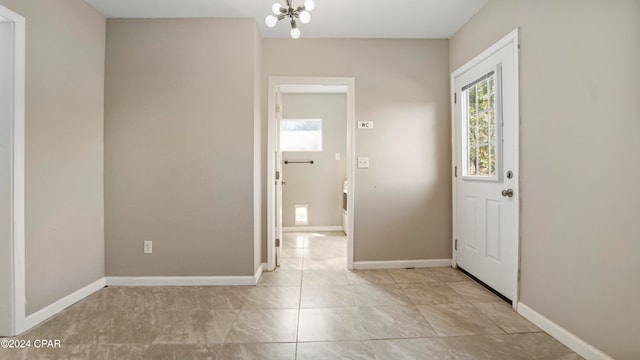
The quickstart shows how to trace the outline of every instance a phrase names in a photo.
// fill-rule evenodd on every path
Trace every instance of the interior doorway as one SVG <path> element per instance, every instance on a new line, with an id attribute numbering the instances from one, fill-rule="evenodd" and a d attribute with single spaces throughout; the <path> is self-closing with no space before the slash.
<path id="1" fill-rule="evenodd" d="M 354 93 L 355 83 L 353 78 L 324 78 L 270 77 L 269 83 L 268 164 L 267 225 L 267 270 L 272 272 L 278 265 L 281 258 L 283 241 L 283 230 L 324 231 L 345 231 L 347 235 L 346 268 L 353 269 L 353 211 L 344 211 L 353 208 L 354 196 L 345 196 L 343 191 L 345 179 L 353 195 L 354 147 L 355 120 L 354 115 Z M 328 110 L 332 103 L 342 104 L 343 117 L 341 125 Z M 314 197 L 304 193 L 315 189 L 318 196 Z"/>
<path id="2" fill-rule="evenodd" d="M 4 290 L 0 292 L 0 336 L 9 336 L 18 334 L 23 331 L 25 318 L 25 275 L 24 265 L 25 261 L 24 242 L 24 118 L 25 40 L 25 21 L 23 17 L 0 5 L 0 288 Z"/>

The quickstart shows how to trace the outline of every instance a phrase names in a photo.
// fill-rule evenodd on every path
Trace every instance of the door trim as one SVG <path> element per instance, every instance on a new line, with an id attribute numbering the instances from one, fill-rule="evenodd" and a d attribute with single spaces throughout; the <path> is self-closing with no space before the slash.
<path id="1" fill-rule="evenodd" d="M 13 43 L 14 49 L 13 60 L 13 111 L 12 124 L 13 132 L 12 155 L 12 215 L 12 226 L 10 277 L 11 287 L 9 291 L 13 318 L 9 319 L 11 333 L 2 335 L 17 335 L 26 330 L 26 304 L 25 251 L 25 190 L 24 186 L 25 148 L 25 57 L 26 41 L 25 18 L 18 14 L 0 5 L 0 17 L 13 23 Z M 1 319 L 3 322 L 8 319 Z"/>
<path id="2" fill-rule="evenodd" d="M 455 79 L 493 55 L 510 44 L 514 44 L 513 49 L 514 69 L 515 73 L 514 80 L 515 84 L 514 91 L 516 118 L 518 120 L 515 125 L 518 134 L 520 135 L 519 74 L 519 29 L 517 28 L 511 32 L 497 42 L 451 73 L 450 81 L 451 103 L 451 122 L 452 165 L 451 169 L 452 183 L 452 223 L 453 227 L 452 250 L 452 266 L 457 269 L 457 252 L 456 248 L 457 230 L 457 222 L 456 218 L 457 210 L 457 198 L 456 171 L 457 147 L 456 126 Z M 520 264 L 520 253 L 521 231 L 520 227 L 521 211 L 521 201 L 519 201 L 516 220 L 516 233 L 519 235 L 516 243 L 516 261 L 517 275 L 515 278 L 515 286 L 516 290 L 512 305 L 515 311 L 519 300 Z M 516 145 L 516 151 L 519 153 L 515 160 L 515 170 L 519 174 L 520 164 L 520 138 Z M 518 187 L 519 195 L 521 195 L 520 186 L 520 177 L 518 177 Z M 461 169 L 457 169 L 457 175 L 461 177 Z"/>
<path id="3" fill-rule="evenodd" d="M 275 181 L 275 160 L 273 155 L 276 148 L 275 140 L 276 118 L 275 110 L 276 104 L 276 88 L 281 85 L 340 85 L 347 86 L 347 179 L 349 186 L 349 196 L 347 201 L 348 213 L 347 258 L 347 269 L 353 269 L 354 258 L 353 254 L 354 242 L 354 234 L 355 172 L 355 135 L 356 131 L 355 112 L 355 78 L 351 77 L 300 77 L 270 76 L 268 84 L 268 106 L 267 110 L 268 116 L 267 143 L 267 233 L 267 266 L 265 270 L 272 272 L 275 268 L 275 248 L 274 227 L 275 215 L 273 209 L 275 205 L 275 192 L 272 185 Z"/>

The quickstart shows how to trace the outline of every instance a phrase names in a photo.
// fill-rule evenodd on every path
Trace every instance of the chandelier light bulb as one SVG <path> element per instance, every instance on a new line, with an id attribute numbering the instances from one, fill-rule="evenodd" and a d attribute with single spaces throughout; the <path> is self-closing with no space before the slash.
<path id="1" fill-rule="evenodd" d="M 266 25 L 270 28 L 271 28 L 275 27 L 278 21 L 278 19 L 273 15 L 268 15 L 265 20 Z"/>
<path id="2" fill-rule="evenodd" d="M 277 3 L 274 3 L 272 7 L 272 12 L 276 15 L 280 15 L 281 13 L 281 8 L 282 8 L 281 4 Z"/>
<path id="3" fill-rule="evenodd" d="M 296 28 L 292 28 L 290 34 L 293 39 L 297 39 L 300 38 L 301 34 L 301 33 L 300 29 Z"/>
<path id="4" fill-rule="evenodd" d="M 307 24 L 310 22 L 311 18 L 311 15 L 307 10 L 303 11 L 299 14 L 299 18 L 302 23 Z"/>
<path id="5" fill-rule="evenodd" d="M 304 6 L 307 11 L 311 11 L 315 8 L 315 4 L 313 0 L 305 0 L 304 2 Z"/>

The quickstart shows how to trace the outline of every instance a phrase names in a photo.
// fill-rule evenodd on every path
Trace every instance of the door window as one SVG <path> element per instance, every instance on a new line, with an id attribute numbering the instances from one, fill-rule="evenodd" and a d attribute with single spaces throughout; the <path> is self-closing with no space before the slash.
<path id="1" fill-rule="evenodd" d="M 496 71 L 493 71 L 462 88 L 462 100 L 463 152 L 464 165 L 463 170 L 463 176 L 490 180 L 497 179 L 499 163 L 498 148 L 499 133 L 496 123 L 497 108 L 496 103 Z"/>

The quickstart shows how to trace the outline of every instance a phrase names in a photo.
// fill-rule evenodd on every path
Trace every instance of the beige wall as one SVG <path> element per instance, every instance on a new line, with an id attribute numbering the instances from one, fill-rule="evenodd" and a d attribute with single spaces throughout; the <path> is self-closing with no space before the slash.
<path id="1" fill-rule="evenodd" d="M 589 1 L 567 0 L 559 1 L 492 0 L 453 37 L 450 44 L 452 71 L 515 28 L 520 26 L 521 44 L 521 126 L 522 258 L 521 301 L 535 310 L 616 359 L 640 359 L 640 301 L 640 261 L 637 256 L 640 252 L 640 197 L 636 191 L 640 170 L 635 159 L 640 147 L 637 139 L 640 129 L 640 4 L 637 0 Z"/>
<path id="2" fill-rule="evenodd" d="M 295 164 L 283 165 L 283 180 L 287 182 L 283 189 L 283 226 L 288 227 L 295 226 L 295 205 L 308 205 L 309 226 L 342 226 L 342 188 L 343 182 L 346 178 L 347 124 L 347 113 L 346 94 L 282 94 L 283 118 L 291 119 L 317 118 L 322 120 L 323 147 L 321 152 L 283 152 L 283 160 L 296 161 L 314 161 L 314 165 L 302 164 Z M 340 153 L 340 160 L 335 159 L 336 153 Z"/>
<path id="3" fill-rule="evenodd" d="M 254 128 L 258 115 L 254 109 L 256 77 L 256 22 L 248 19 L 173 19 L 169 20 L 107 20 L 106 101 L 105 113 L 106 271 L 109 276 L 199 276 L 254 275 L 254 248 L 254 206 Z M 143 240 L 153 240 L 153 254 L 143 255 Z"/>
<path id="4" fill-rule="evenodd" d="M 263 83 L 271 76 L 335 76 L 356 77 L 356 119 L 374 121 L 375 129 L 371 131 L 358 131 L 356 139 L 357 155 L 370 157 L 371 169 L 356 171 L 355 239 L 354 250 L 356 261 L 438 259 L 451 257 L 451 216 L 450 135 L 448 69 L 448 40 L 398 40 L 264 39 L 263 44 Z"/>
<path id="5" fill-rule="evenodd" d="M 103 195 L 103 124 L 105 33 L 105 19 L 81 0 L 53 0 L 44 2 L 33 0 L 0 0 L 1 4 L 26 18 L 26 188 L 26 277 L 27 315 L 34 312 L 104 276 Z"/>

